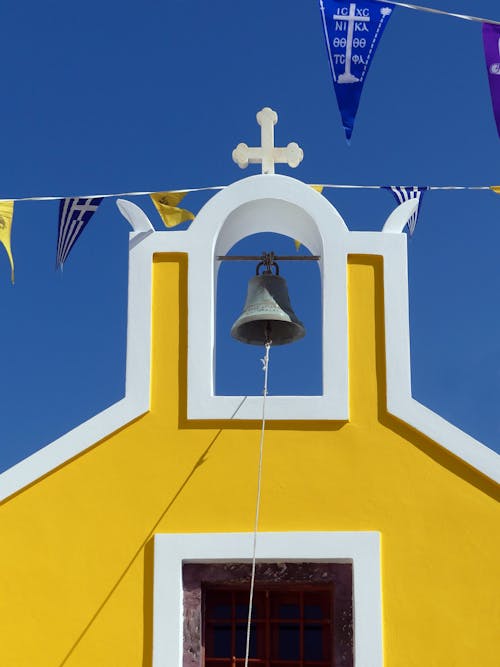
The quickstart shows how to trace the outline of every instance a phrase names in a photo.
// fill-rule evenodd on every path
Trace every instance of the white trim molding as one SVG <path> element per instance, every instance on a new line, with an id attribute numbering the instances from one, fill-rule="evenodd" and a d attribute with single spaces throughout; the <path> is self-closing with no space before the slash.
<path id="1" fill-rule="evenodd" d="M 367 532 L 309 532 L 259 533 L 257 537 L 257 560 L 261 562 L 351 562 L 353 567 L 353 610 L 355 667 L 383 667 L 381 589 L 380 533 Z M 205 534 L 156 534 L 154 544 L 153 661 L 153 667 L 182 667 L 183 655 L 183 600 L 182 563 L 251 563 L 253 533 L 210 533 Z"/>
<path id="2" fill-rule="evenodd" d="M 406 234 L 393 232 L 408 218 L 409 203 L 402 204 L 390 217 L 392 232 L 350 232 L 337 210 L 318 192 L 298 180 L 283 175 L 257 175 L 237 182 L 219 192 L 204 206 L 188 230 L 154 232 L 146 230 L 130 233 L 126 387 L 125 397 L 110 407 L 0 475 L 0 501 L 51 471 L 149 410 L 150 400 L 151 317 L 152 307 L 152 264 L 154 255 L 160 253 L 185 253 L 188 257 L 188 377 L 187 416 L 189 420 L 260 420 L 262 400 L 257 396 L 220 396 L 214 394 L 215 303 L 219 262 L 216 257 L 227 253 L 234 244 L 245 237 L 260 232 L 277 232 L 297 239 L 314 254 L 320 255 L 322 294 L 323 393 L 319 396 L 268 396 L 266 409 L 268 420 L 348 420 L 348 364 L 347 263 L 349 254 L 376 255 L 383 257 L 387 388 L 387 408 L 390 413 L 416 429 L 494 481 L 500 482 L 500 456 L 417 402 L 411 395 L 410 350 Z"/>

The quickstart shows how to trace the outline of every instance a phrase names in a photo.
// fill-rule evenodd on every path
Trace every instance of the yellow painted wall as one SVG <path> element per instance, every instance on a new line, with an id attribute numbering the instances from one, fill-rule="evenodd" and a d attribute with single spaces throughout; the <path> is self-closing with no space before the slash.
<path id="1" fill-rule="evenodd" d="M 151 663 L 152 587 L 152 535 L 156 532 L 252 531 L 253 525 L 260 424 L 188 423 L 185 418 L 186 310 L 186 257 L 164 254 L 155 259 L 151 412 L 0 505 L 0 666 L 7 667 L 149 667 Z M 348 265 L 351 422 L 323 424 L 269 423 L 266 434 L 261 513 L 261 530 L 376 530 L 382 533 L 382 568 L 385 667 L 497 667 L 500 663 L 499 524 L 498 487 L 421 435 L 384 413 L 385 377 L 381 258 L 351 257 Z"/>

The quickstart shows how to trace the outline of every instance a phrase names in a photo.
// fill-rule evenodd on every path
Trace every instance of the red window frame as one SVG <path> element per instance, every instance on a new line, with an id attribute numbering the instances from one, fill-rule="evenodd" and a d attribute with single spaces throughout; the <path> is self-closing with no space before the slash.
<path id="1" fill-rule="evenodd" d="M 334 615 L 334 585 L 291 585 L 257 585 L 254 594 L 249 664 L 253 667 L 333 667 Z M 244 665 L 248 612 L 249 586 L 205 585 L 203 589 L 203 667 L 240 667 Z"/>

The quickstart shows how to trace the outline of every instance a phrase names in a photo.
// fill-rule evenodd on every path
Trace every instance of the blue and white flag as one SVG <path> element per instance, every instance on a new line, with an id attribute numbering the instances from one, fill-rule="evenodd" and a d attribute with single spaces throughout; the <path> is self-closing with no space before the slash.
<path id="1" fill-rule="evenodd" d="M 95 197 L 93 198 L 66 198 L 60 201 L 59 223 L 56 266 L 61 268 L 66 260 L 70 251 L 88 222 L 102 201 L 102 197 Z"/>
<path id="2" fill-rule="evenodd" d="M 428 190 L 428 186 L 415 186 L 411 187 L 389 186 L 384 186 L 384 188 L 392 192 L 398 204 L 399 205 L 412 199 L 417 199 L 418 203 L 416 211 L 409 219 L 407 224 L 410 235 L 413 235 L 421 208 L 422 199 L 424 191 Z"/>
<path id="3" fill-rule="evenodd" d="M 347 140 L 350 140 L 364 82 L 379 41 L 393 9 L 390 3 L 384 4 L 371 0 L 364 0 L 353 2 L 346 0 L 319 0 L 330 65 L 338 104 Z"/>

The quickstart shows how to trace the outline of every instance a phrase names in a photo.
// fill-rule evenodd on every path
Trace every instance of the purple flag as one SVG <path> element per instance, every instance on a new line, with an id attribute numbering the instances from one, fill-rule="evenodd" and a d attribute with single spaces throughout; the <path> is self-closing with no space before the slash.
<path id="1" fill-rule="evenodd" d="M 485 56 L 492 102 L 493 110 L 499 135 L 500 135 L 500 26 L 484 22 L 482 27 Z"/>

